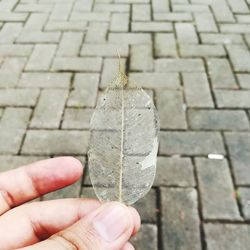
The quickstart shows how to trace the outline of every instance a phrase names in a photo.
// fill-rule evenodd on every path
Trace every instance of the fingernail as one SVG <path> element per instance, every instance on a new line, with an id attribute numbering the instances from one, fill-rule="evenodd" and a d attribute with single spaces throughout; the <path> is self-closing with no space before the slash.
<path id="1" fill-rule="evenodd" d="M 106 241 L 111 242 L 117 239 L 121 234 L 125 232 L 128 226 L 127 214 L 125 210 L 126 208 L 121 205 L 117 204 L 111 204 L 109 205 L 103 207 L 103 208 L 98 215 L 94 218 L 93 222 L 93 226 L 94 228 L 100 236 L 102 238 Z"/>

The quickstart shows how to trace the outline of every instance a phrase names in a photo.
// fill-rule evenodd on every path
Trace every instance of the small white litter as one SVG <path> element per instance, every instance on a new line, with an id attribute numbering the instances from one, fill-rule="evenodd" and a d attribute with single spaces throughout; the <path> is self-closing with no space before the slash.
<path id="1" fill-rule="evenodd" d="M 224 159 L 224 155 L 218 154 L 208 154 L 208 158 L 211 159 L 220 160 Z"/>

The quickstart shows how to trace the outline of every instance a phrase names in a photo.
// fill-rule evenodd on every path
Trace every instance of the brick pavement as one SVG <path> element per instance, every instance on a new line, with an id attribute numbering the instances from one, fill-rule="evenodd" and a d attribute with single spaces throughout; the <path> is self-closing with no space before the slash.
<path id="1" fill-rule="evenodd" d="M 130 79 L 136 81 L 153 95 L 160 114 L 161 122 L 160 145 L 157 176 L 153 187 L 149 194 L 135 205 L 141 213 L 143 222 L 141 232 L 133 241 L 137 250 L 250 250 L 250 51 L 250 0 L 244 0 L 0 0 L 0 172 L 40 159 L 65 154 L 74 155 L 84 163 L 88 146 L 90 118 L 98 96 L 108 84 L 117 68 L 116 49 L 119 49 L 123 64 L 129 74 Z M 72 187 L 44 196 L 43 199 L 78 196 L 87 197 L 94 197 L 88 174 Z M 210 153 L 224 155 L 224 160 L 208 159 Z"/>

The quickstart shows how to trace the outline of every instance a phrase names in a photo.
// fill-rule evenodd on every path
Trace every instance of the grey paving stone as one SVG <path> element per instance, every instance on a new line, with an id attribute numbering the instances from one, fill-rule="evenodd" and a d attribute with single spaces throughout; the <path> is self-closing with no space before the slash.
<path id="1" fill-rule="evenodd" d="M 102 60 L 100 57 L 56 57 L 54 60 L 52 67 L 52 70 L 57 71 L 74 71 L 93 72 L 97 72 L 101 70 Z"/>
<path id="2" fill-rule="evenodd" d="M 105 44 L 83 44 L 81 51 L 81 56 L 101 56 L 112 57 L 117 56 L 117 51 L 119 51 L 121 57 L 122 56 L 128 56 L 128 46 L 126 45 L 108 44 Z"/>
<path id="3" fill-rule="evenodd" d="M 142 224 L 142 225 L 138 234 L 131 239 L 131 242 L 135 248 L 135 249 L 140 250 L 156 250 L 158 249 L 157 244 L 157 226 L 152 224 Z"/>
<path id="4" fill-rule="evenodd" d="M 225 154 L 225 151 L 222 138 L 219 132 L 193 132 L 190 131 L 186 132 L 160 132 L 160 148 L 159 150 L 160 154 L 175 155 L 206 155 L 215 153 L 216 154 Z"/>
<path id="5" fill-rule="evenodd" d="M 172 31 L 172 27 L 171 23 L 161 22 L 132 22 L 132 32 L 165 32 Z"/>
<path id="6" fill-rule="evenodd" d="M 109 33 L 108 38 L 108 42 L 113 43 L 113 44 L 116 43 L 121 44 L 119 43 L 126 44 L 148 44 L 152 43 L 151 39 L 151 35 L 147 33 L 131 33 L 133 32 L 127 33 L 122 33 L 118 32 L 120 33 Z"/>
<path id="7" fill-rule="evenodd" d="M 83 20 L 86 21 L 109 21 L 110 17 L 110 13 L 96 12 L 84 12 L 76 11 L 71 13 L 70 20 L 75 21 Z"/>
<path id="8" fill-rule="evenodd" d="M 214 15 L 218 23 L 219 22 L 234 22 L 235 20 L 234 16 L 226 1 L 212 1 L 211 3 L 211 7 Z M 223 10 L 223 11 L 220 10 L 224 9 Z"/>
<path id="9" fill-rule="evenodd" d="M 214 106 L 210 90 L 209 85 L 206 74 L 204 73 L 183 73 L 184 91 L 186 100 L 188 107 L 212 107 Z"/>
<path id="10" fill-rule="evenodd" d="M 152 8 L 153 12 L 169 12 L 170 8 L 169 5 L 169 1 L 168 1 L 152 0 Z"/>
<path id="11" fill-rule="evenodd" d="M 250 74 L 237 74 L 237 77 L 239 81 L 239 86 L 240 84 L 241 88 L 250 89 Z"/>
<path id="12" fill-rule="evenodd" d="M 205 12 L 209 11 L 208 5 L 198 4 L 173 4 L 172 8 L 174 12 L 189 12 L 193 13 L 198 12 Z"/>
<path id="13" fill-rule="evenodd" d="M 237 185 L 249 185 L 250 183 L 250 173 L 249 169 L 250 153 L 250 134 L 248 133 L 227 132 L 226 134 L 225 132 L 226 143 L 229 150 L 229 156 L 231 160 L 235 177 L 235 181 Z"/>
<path id="14" fill-rule="evenodd" d="M 204 225 L 207 244 L 207 249 L 210 250 L 219 250 L 223 249 L 232 250 L 238 249 L 242 250 L 246 250 L 249 248 L 250 242 L 249 233 L 250 235 L 250 226 L 248 225 L 244 225 L 222 224 L 214 224 L 210 223 Z"/>
<path id="15" fill-rule="evenodd" d="M 46 30 L 44 31 L 52 31 L 69 32 L 67 31 L 74 32 L 81 32 L 86 29 L 87 23 L 86 21 L 81 21 L 82 20 L 78 21 L 51 21 L 47 22 L 47 23 L 44 29 Z"/>
<path id="16" fill-rule="evenodd" d="M 130 70 L 135 71 L 152 71 L 154 66 L 153 56 L 152 51 L 152 46 L 147 44 L 133 44 L 135 45 L 131 45 L 131 53 L 130 66 Z"/>
<path id="17" fill-rule="evenodd" d="M 45 43 L 55 43 L 59 42 L 61 34 L 58 32 L 50 32 L 32 31 L 24 31 L 18 36 L 17 41 L 17 42 L 21 44 L 24 43 L 38 43 L 40 44 Z"/>
<path id="18" fill-rule="evenodd" d="M 226 34 L 216 33 L 218 34 L 210 33 L 200 33 L 200 35 L 202 43 L 213 44 L 242 44 L 244 43 L 241 35 L 239 34 Z"/>
<path id="19" fill-rule="evenodd" d="M 39 70 L 44 71 L 49 69 L 55 53 L 57 47 L 58 46 L 53 44 L 47 45 L 41 44 L 37 44 L 34 49 L 25 68 L 26 70 L 31 71 L 35 71 Z"/>
<path id="20" fill-rule="evenodd" d="M 73 57 L 78 55 L 83 38 L 83 33 L 77 32 L 64 32 L 64 33 L 60 42 L 58 49 L 56 53 L 59 56 L 69 56 Z"/>
<path id="21" fill-rule="evenodd" d="M 0 14 L 0 21 L 8 22 L 8 21 L 12 22 L 11 21 L 15 22 L 13 21 L 25 21 L 28 15 L 28 13 L 21 13 L 7 12 L 1 11 Z"/>
<path id="22" fill-rule="evenodd" d="M 64 188 L 47 194 L 43 196 L 42 200 L 53 200 L 57 199 L 72 198 L 78 198 L 80 194 L 81 186 L 81 179 L 75 183 L 70 185 L 70 186 Z"/>
<path id="23" fill-rule="evenodd" d="M 195 250 L 201 249 L 200 237 L 199 226 L 200 221 L 199 220 L 197 204 L 197 193 L 195 189 L 189 188 L 161 188 L 162 216 L 161 220 L 162 226 L 162 235 L 164 235 L 163 242 L 163 249 L 190 250 Z M 171 204 L 171 206 L 168 205 Z"/>
<path id="24" fill-rule="evenodd" d="M 22 73 L 22 74 L 18 83 L 19 88 L 20 87 L 31 88 L 68 88 L 70 85 L 72 74 L 70 73 L 39 73 L 33 72 L 31 73 Z"/>
<path id="25" fill-rule="evenodd" d="M 244 46 L 240 45 L 227 45 L 227 49 L 229 54 L 230 59 L 233 65 L 235 71 L 248 72 L 250 72 L 250 53 L 248 49 Z"/>
<path id="26" fill-rule="evenodd" d="M 192 163 L 190 158 L 170 157 L 158 157 L 157 160 L 157 164 L 156 175 L 154 183 L 155 186 L 168 186 L 187 187 L 191 187 L 195 186 L 194 172 Z"/>
<path id="27" fill-rule="evenodd" d="M 44 89 L 46 90 L 42 90 L 31 121 L 30 126 L 32 128 L 59 128 L 60 123 L 63 112 L 67 97 L 68 97 L 68 90 L 60 89 L 54 90 L 48 89 Z"/>
<path id="28" fill-rule="evenodd" d="M 220 27 L 221 32 L 228 33 L 236 33 L 234 34 L 240 33 L 238 34 L 250 33 L 249 28 L 250 28 L 250 24 L 245 24 L 241 23 L 237 24 L 238 23 L 235 23 L 231 24 L 221 24 L 219 25 Z"/>
<path id="29" fill-rule="evenodd" d="M 193 24 L 191 23 L 176 23 L 175 26 L 178 42 L 182 44 L 197 44 L 198 42 L 198 37 Z"/>
<path id="30" fill-rule="evenodd" d="M 94 74 L 88 73 L 84 74 L 79 73 L 75 75 L 74 84 L 73 86 L 74 88 L 71 92 L 68 99 L 67 104 L 68 107 L 77 107 L 75 108 L 84 107 L 94 107 L 96 103 L 97 93 L 99 80 L 99 76 L 98 74 Z"/>
<path id="31" fill-rule="evenodd" d="M 180 52 L 183 57 L 202 57 L 225 56 L 226 54 L 224 47 L 221 45 L 195 45 L 187 44 L 189 45 L 183 44 L 180 47 Z"/>
<path id="32" fill-rule="evenodd" d="M 45 24 L 48 19 L 49 13 L 39 13 L 33 12 L 35 13 L 30 13 L 30 15 L 26 22 L 25 23 L 24 28 L 24 32 L 28 32 L 41 31 Z"/>
<path id="33" fill-rule="evenodd" d="M 23 147 L 22 148 L 22 154 L 50 155 L 59 155 L 64 154 L 68 155 L 73 154 L 86 154 L 88 146 L 89 136 L 90 136 L 89 132 L 85 131 L 51 130 L 29 130 L 27 132 Z"/>
<path id="34" fill-rule="evenodd" d="M 186 129 L 187 127 L 184 106 L 183 96 L 181 91 L 171 90 L 164 90 L 159 93 L 157 97 L 157 106 L 159 111 L 160 119 L 161 123 L 160 124 L 161 128 L 166 129 Z"/>
<path id="35" fill-rule="evenodd" d="M 157 89 L 161 90 L 162 89 L 179 89 L 180 87 L 180 82 L 179 75 L 176 73 L 130 73 L 129 76 L 129 80 L 136 83 L 137 86 L 140 86 L 144 88 Z"/>
<path id="36" fill-rule="evenodd" d="M 250 188 L 246 188 L 242 187 L 237 190 L 242 208 L 244 217 L 246 220 L 250 220 Z"/>
<path id="37" fill-rule="evenodd" d="M 19 34 L 22 29 L 23 24 L 21 23 L 5 23 L 2 28 L 0 34 L 0 44 L 10 44 L 14 42 L 18 36 Z"/>
<path id="38" fill-rule="evenodd" d="M 90 22 L 89 26 L 88 27 L 86 35 L 84 39 L 85 42 L 90 43 L 104 43 L 106 40 L 106 36 L 108 31 L 109 23 L 107 22 Z M 111 43 L 113 43 L 112 40 Z"/>
<path id="39" fill-rule="evenodd" d="M 110 27 L 110 31 L 117 32 L 128 32 L 129 26 L 129 14 L 125 13 L 113 13 L 111 19 Z"/>
<path id="40" fill-rule="evenodd" d="M 195 14 L 194 12 L 195 22 L 196 20 L 196 25 L 198 32 L 218 32 L 218 27 L 217 29 L 216 23 L 213 16 L 210 12 L 196 12 Z"/>
<path id="41" fill-rule="evenodd" d="M 250 108 L 250 91 L 246 90 L 216 90 L 215 93 L 216 101 L 219 108 Z"/>
<path id="42" fill-rule="evenodd" d="M 207 62 L 209 70 L 209 75 L 211 78 L 212 83 L 214 88 L 230 88 L 237 89 L 238 86 L 237 86 L 235 78 L 230 65 L 227 59 L 217 58 L 212 58 L 207 60 Z"/>
<path id="43" fill-rule="evenodd" d="M 177 13 L 179 12 L 166 13 L 162 12 L 164 13 L 156 12 L 158 13 L 153 13 L 153 16 L 154 20 L 167 21 L 192 21 L 192 15 L 189 13 Z"/>
<path id="44" fill-rule="evenodd" d="M 228 2 L 234 13 L 249 13 L 249 8 L 247 4 L 244 0 L 228 0 Z"/>
<path id="45" fill-rule="evenodd" d="M 72 3 L 56 3 L 54 6 L 49 18 L 51 20 L 67 20 L 69 18 L 71 11 L 72 7 Z"/>
<path id="46" fill-rule="evenodd" d="M 116 12 L 120 13 L 125 12 L 129 12 L 130 6 L 127 4 L 121 4 L 105 3 L 96 3 L 94 7 L 94 11 L 103 12 Z"/>
<path id="47" fill-rule="evenodd" d="M 0 46 L 0 55 L 1 57 L 14 56 L 28 56 L 30 55 L 32 51 L 33 45 L 29 45 L 11 44 L 3 44 L 1 45 Z"/>
<path id="48" fill-rule="evenodd" d="M 246 114 L 245 111 L 241 110 L 195 110 L 190 109 L 192 110 L 188 110 L 188 119 L 190 126 L 192 129 L 203 130 L 248 130 L 249 128 L 249 122 Z"/>
<path id="49" fill-rule="evenodd" d="M 81 196 L 82 198 L 97 199 L 97 195 L 96 197 L 93 187 L 86 187 L 84 186 L 81 191 Z"/>
<path id="50" fill-rule="evenodd" d="M 156 203 L 157 205 L 156 198 L 156 190 L 152 189 L 146 195 L 134 204 L 132 205 L 139 213 L 141 217 L 142 222 L 152 223 L 156 223 L 157 218 L 157 214 Z"/>
<path id="51" fill-rule="evenodd" d="M 135 21 L 150 21 L 151 19 L 151 6 L 147 4 L 133 4 L 132 7 L 132 20 Z"/>
<path id="52" fill-rule="evenodd" d="M 204 70 L 204 65 L 202 60 L 200 59 L 184 59 L 180 58 L 174 59 L 169 59 L 166 58 L 162 59 L 156 59 L 155 62 L 155 71 L 158 72 L 203 72 Z"/>
<path id="53" fill-rule="evenodd" d="M 102 88 L 106 88 L 112 81 L 117 74 L 118 73 L 119 65 L 119 60 L 114 58 L 105 58 L 104 60 L 102 72 L 101 79 L 100 87 Z M 126 60 L 123 58 L 120 59 L 121 66 L 124 71 L 126 71 Z"/>
<path id="54" fill-rule="evenodd" d="M 39 90 L 37 89 L 15 89 L 9 88 L 7 89 L 0 89 L 0 106 L 34 106 L 38 97 L 39 94 Z"/>
<path id="55" fill-rule="evenodd" d="M 236 18 L 239 23 L 250 23 L 250 15 L 248 14 L 249 15 L 240 14 L 235 16 L 237 17 Z"/>
<path id="56" fill-rule="evenodd" d="M 93 113 L 93 111 L 92 109 L 66 108 L 65 111 L 62 126 L 63 129 L 89 129 L 90 124 L 90 120 Z"/>
<path id="57" fill-rule="evenodd" d="M 202 204 L 202 208 L 203 218 L 208 219 L 215 219 L 236 220 L 241 220 L 236 200 L 233 195 L 234 193 L 234 189 L 232 181 L 228 164 L 226 160 L 214 160 L 203 158 L 196 158 L 195 161 L 198 177 L 200 196 Z"/>
<path id="58" fill-rule="evenodd" d="M 27 165 L 40 160 L 44 159 L 43 157 L 37 156 L 32 156 L 8 155 L 0 155 L 1 166 L 0 167 L 0 172 L 8 171 L 14 169 L 18 168 L 19 167 Z"/>
<path id="59" fill-rule="evenodd" d="M 155 51 L 155 56 L 160 57 L 175 57 L 177 56 L 176 41 L 173 33 L 158 33 L 156 34 L 155 35 L 154 45 Z"/>
<path id="60" fill-rule="evenodd" d="M 42 4 L 33 3 L 29 4 L 21 4 L 17 5 L 17 7 L 15 9 L 16 12 L 51 12 L 53 5 L 49 4 Z"/>

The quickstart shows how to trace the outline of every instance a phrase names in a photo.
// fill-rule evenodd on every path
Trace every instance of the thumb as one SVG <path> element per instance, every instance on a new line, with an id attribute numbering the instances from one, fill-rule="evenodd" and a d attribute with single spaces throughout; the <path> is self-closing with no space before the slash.
<path id="1" fill-rule="evenodd" d="M 135 209 L 131 207 L 129 207 L 117 202 L 110 202 L 103 205 L 70 227 L 54 235 L 48 239 L 33 246 L 24 249 L 37 250 L 45 249 L 62 250 L 71 250 L 75 249 L 84 250 L 118 250 L 122 249 L 133 234 L 137 232 L 140 226 L 140 219 L 139 215 Z"/>

